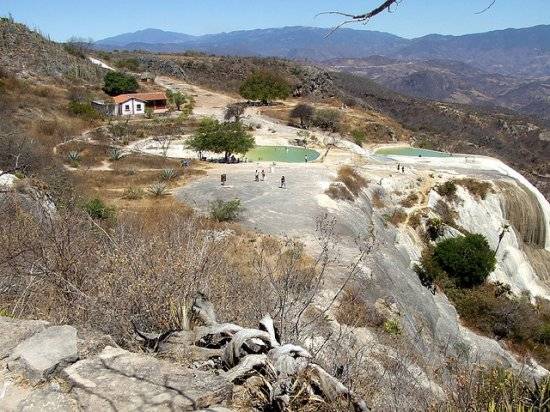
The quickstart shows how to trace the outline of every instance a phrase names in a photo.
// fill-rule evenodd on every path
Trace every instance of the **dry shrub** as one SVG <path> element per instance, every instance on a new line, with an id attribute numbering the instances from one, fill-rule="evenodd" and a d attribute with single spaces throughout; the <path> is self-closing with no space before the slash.
<path id="1" fill-rule="evenodd" d="M 460 179 L 454 180 L 455 184 L 459 185 L 463 187 L 469 191 L 471 195 L 475 197 L 476 199 L 480 199 L 484 200 L 488 193 L 494 193 L 493 187 L 491 182 L 485 181 L 481 181 L 471 178 Z"/>
<path id="2" fill-rule="evenodd" d="M 380 209 L 385 207 L 386 206 L 383 200 L 384 196 L 384 192 L 382 188 L 376 188 L 373 192 L 371 201 L 374 208 Z"/>
<path id="3" fill-rule="evenodd" d="M 366 187 L 369 181 L 363 177 L 353 168 L 349 166 L 342 166 L 338 171 L 338 175 L 337 180 L 343 183 L 352 194 L 356 197 L 358 196 L 362 189 Z"/>
<path id="4" fill-rule="evenodd" d="M 130 322 L 135 321 L 142 329 L 160 331 L 179 327 L 182 320 L 180 315 L 197 291 L 208 294 L 222 318 L 252 327 L 266 313 L 273 314 L 284 340 L 299 336 L 304 315 L 323 284 L 324 269 L 304 253 L 303 245 L 292 241 L 259 243 L 255 247 L 248 241 L 227 232 L 222 225 L 212 228 L 211 222 L 191 216 L 184 210 L 155 208 L 145 213 L 123 212 L 104 230 L 81 211 L 68 208 L 60 211 L 57 218 L 37 218 L 22 207 L 6 207 L 3 203 L 0 208 L 0 237 L 0 298 L 7 309 L 17 317 L 35 318 L 90 327 L 108 334 L 125 346 L 135 345 Z M 334 245 L 325 244 L 323 251 L 334 250 Z M 286 300 L 277 299 L 284 294 Z M 318 318 L 325 319 L 322 312 Z"/>
<path id="5" fill-rule="evenodd" d="M 407 217 L 407 213 L 402 209 L 395 209 L 387 218 L 387 219 L 392 225 L 397 226 L 398 226 L 406 221 Z"/>
<path id="6" fill-rule="evenodd" d="M 374 307 L 366 303 L 364 299 L 360 294 L 360 290 L 358 285 L 354 285 L 354 287 L 347 288 L 344 292 L 340 301 L 340 303 L 335 313 L 335 318 L 339 323 L 354 327 L 378 327 L 382 325 L 384 321 L 384 319 Z"/>
<path id="7" fill-rule="evenodd" d="M 442 222 L 449 226 L 453 227 L 457 227 L 455 219 L 458 217 L 458 213 L 446 202 L 441 198 L 436 204 L 434 208 L 435 212 L 439 214 L 441 217 Z"/>
<path id="8" fill-rule="evenodd" d="M 345 185 L 340 182 L 331 183 L 329 187 L 325 192 L 330 198 L 337 200 L 341 200 L 354 201 L 355 197 L 354 196 Z"/>
<path id="9" fill-rule="evenodd" d="M 415 212 L 409 215 L 408 221 L 409 227 L 410 225 L 413 229 L 417 229 L 420 226 L 422 217 L 422 213 L 418 211 Z"/>
<path id="10" fill-rule="evenodd" d="M 400 202 L 401 206 L 405 207 L 406 208 L 410 208 L 417 204 L 419 197 L 417 193 L 410 193 L 407 197 Z"/>

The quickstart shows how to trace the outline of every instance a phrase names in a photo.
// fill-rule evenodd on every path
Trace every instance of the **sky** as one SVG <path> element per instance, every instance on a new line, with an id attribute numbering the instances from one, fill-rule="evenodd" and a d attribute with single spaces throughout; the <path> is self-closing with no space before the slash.
<path id="1" fill-rule="evenodd" d="M 368 11 L 383 0 L 177 0 L 96 0 L 92 1 L 72 0 L 0 0 L 0 15 L 12 15 L 15 19 L 50 36 L 53 40 L 64 41 L 73 35 L 97 40 L 122 33 L 149 28 L 155 28 L 196 35 L 228 31 L 301 25 L 306 26 L 331 27 L 342 21 L 336 16 L 315 16 L 321 12 L 335 10 L 352 13 Z M 495 5 L 483 14 L 475 14 L 490 4 L 491 0 L 402 0 L 392 13 L 385 12 L 372 20 L 366 25 L 354 24 L 351 28 L 383 31 L 411 38 L 433 33 L 458 35 L 513 27 L 518 28 L 550 23 L 550 0 L 497 0 Z"/>

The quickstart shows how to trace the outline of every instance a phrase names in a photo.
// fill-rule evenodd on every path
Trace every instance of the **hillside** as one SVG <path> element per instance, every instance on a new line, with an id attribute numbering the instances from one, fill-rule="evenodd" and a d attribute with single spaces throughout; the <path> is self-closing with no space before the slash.
<path id="1" fill-rule="evenodd" d="M 113 60 L 135 58 L 143 69 L 184 79 L 214 89 L 237 93 L 238 85 L 254 70 L 270 68 L 281 73 L 296 87 L 296 92 L 315 101 L 337 97 L 348 105 L 354 105 L 370 112 L 377 113 L 402 125 L 410 133 L 397 133 L 403 136 L 410 135 L 417 145 L 462 153 L 475 153 L 496 156 L 526 174 L 549 199 L 550 195 L 550 181 L 548 177 L 550 161 L 549 141 L 545 139 L 547 129 L 543 123 L 495 108 L 478 109 L 465 105 L 456 105 L 434 102 L 426 102 L 393 92 L 364 77 L 346 73 L 332 72 L 313 67 L 305 67 L 288 60 L 230 57 L 191 56 L 168 54 L 160 55 L 149 53 L 121 53 L 113 55 Z M 385 121 L 383 125 L 373 127 L 369 124 L 363 126 L 369 134 L 384 135 L 387 141 L 392 141 L 386 125 L 392 121 Z"/>
<path id="2" fill-rule="evenodd" d="M 98 81 L 102 75 L 102 70 L 88 61 L 85 57 L 78 53 L 71 54 L 63 45 L 50 41 L 37 32 L 31 31 L 25 26 L 11 21 L 5 18 L 0 18 L 0 68 L 7 73 L 16 74 L 19 78 L 42 76 L 65 77 L 87 80 Z"/>
<path id="3" fill-rule="evenodd" d="M 528 79 L 491 73 L 487 72 L 465 63 L 449 60 L 404 60 L 392 59 L 380 56 L 372 56 L 362 59 L 334 59 L 322 63 L 327 67 L 346 72 L 363 75 L 395 91 L 408 95 L 426 99 L 478 106 L 500 106 L 525 114 L 550 119 L 550 78 Z"/>
<path id="4" fill-rule="evenodd" d="M 0 73 L 0 375 L 1 411 L 81 410 L 365 412 L 369 410 L 486 410 L 509 406 L 522 411 L 550 402 L 550 204 L 530 182 L 547 191 L 549 132 L 540 123 L 497 110 L 413 99 L 363 77 L 284 59 L 138 52 L 96 52 L 96 69 L 75 49 L 48 41 L 21 25 L 6 20 L 14 62 Z M 92 101 L 107 99 L 101 74 L 113 66 L 138 79 L 138 90 L 169 94 L 166 110 L 132 116 L 108 116 L 95 110 Z M 242 83 L 257 71 L 269 72 L 270 81 L 289 91 L 265 104 L 239 95 Z M 304 103 L 313 114 L 310 124 L 299 123 L 290 113 Z M 92 75 L 79 77 L 57 65 L 80 65 Z M 417 151 L 420 147 L 476 153 L 469 155 Z M 140 81 L 143 72 L 155 75 L 154 82 Z M 227 109 L 242 111 L 227 121 Z"/>
<path id="5" fill-rule="evenodd" d="M 550 76 L 550 26 L 542 25 L 528 28 L 500 30 L 485 33 L 457 36 L 430 35 L 410 40 L 387 33 L 343 28 L 328 36 L 329 29 L 306 27 L 291 27 L 243 31 L 197 36 L 188 39 L 184 34 L 183 40 L 174 43 L 174 34 L 166 33 L 167 40 L 162 41 L 158 31 L 154 31 L 149 37 L 140 31 L 98 41 L 97 46 L 106 49 L 146 50 L 160 52 L 181 52 L 191 50 L 222 55 L 259 56 L 272 56 L 304 60 L 322 61 L 337 58 L 362 58 L 374 55 L 381 55 L 386 57 L 423 60 L 432 59 L 461 61 L 489 73 L 496 73 L 526 77 Z"/>

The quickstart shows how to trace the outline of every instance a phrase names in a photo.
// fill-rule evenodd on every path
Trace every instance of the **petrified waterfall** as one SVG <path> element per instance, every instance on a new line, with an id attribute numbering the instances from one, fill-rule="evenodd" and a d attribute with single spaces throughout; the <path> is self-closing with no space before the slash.
<path id="1" fill-rule="evenodd" d="M 546 234 L 546 228 L 545 217 L 541 206 L 534 194 L 521 185 L 504 182 L 497 182 L 500 189 L 502 202 L 502 209 L 507 220 L 508 220 L 525 244 L 536 248 L 545 248 Z"/>

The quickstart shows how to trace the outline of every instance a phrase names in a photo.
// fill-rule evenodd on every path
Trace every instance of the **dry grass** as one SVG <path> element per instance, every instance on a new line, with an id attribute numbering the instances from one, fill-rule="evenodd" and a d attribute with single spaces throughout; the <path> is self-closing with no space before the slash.
<path id="1" fill-rule="evenodd" d="M 68 158 L 69 152 L 77 152 L 80 156 L 79 165 L 85 167 L 95 167 L 101 165 L 103 161 L 107 160 L 109 155 L 109 147 L 105 145 L 90 144 L 90 143 L 76 141 L 72 141 L 57 147 L 57 152 L 62 159 L 67 164 L 71 164 Z"/>
<path id="2" fill-rule="evenodd" d="M 454 180 L 455 184 L 459 185 L 463 187 L 470 192 L 471 195 L 478 199 L 484 200 L 489 193 L 494 193 L 493 185 L 487 181 L 481 181 L 471 178 L 464 178 L 460 179 Z"/>
<path id="3" fill-rule="evenodd" d="M 379 209 L 385 208 L 386 206 L 383 199 L 384 198 L 384 194 L 383 189 L 380 188 L 376 188 L 373 192 L 371 201 L 374 208 Z"/>
<path id="4" fill-rule="evenodd" d="M 338 171 L 338 175 L 337 180 L 343 183 L 352 194 L 356 197 L 358 196 L 362 189 L 368 185 L 368 180 L 363 177 L 353 168 L 349 166 L 342 166 Z"/>
<path id="5" fill-rule="evenodd" d="M 350 287 L 345 290 L 343 294 L 338 307 L 335 312 L 335 317 L 338 323 L 354 327 L 378 327 L 382 325 L 384 321 L 383 317 L 378 312 L 374 307 L 367 304 L 360 294 L 358 287 Z"/>
<path id="6" fill-rule="evenodd" d="M 403 223 L 407 220 L 407 213 L 402 209 L 395 209 L 391 214 L 387 216 L 387 221 L 391 223 L 392 225 L 397 226 L 398 226 Z"/>
<path id="7" fill-rule="evenodd" d="M 329 197 L 335 200 L 339 200 L 354 201 L 355 197 L 354 196 L 345 185 L 340 182 L 331 183 L 329 187 L 325 192 Z"/>
<path id="8" fill-rule="evenodd" d="M 161 170 L 167 168 L 179 169 L 181 166 L 180 161 L 173 159 L 158 156 L 139 154 L 130 154 L 119 159 L 114 166 L 118 169 L 154 169 Z M 196 162 L 190 166 L 196 165 Z M 192 166 L 191 168 L 188 170 L 192 170 Z"/>
<path id="9" fill-rule="evenodd" d="M 410 208 L 417 204 L 419 200 L 419 197 L 417 193 L 410 193 L 407 197 L 400 202 L 401 206 L 405 207 L 406 208 Z"/>
<path id="10" fill-rule="evenodd" d="M 409 215 L 408 219 L 408 223 L 413 229 L 417 229 L 420 226 L 422 217 L 422 213 L 418 211 L 416 211 Z"/>

